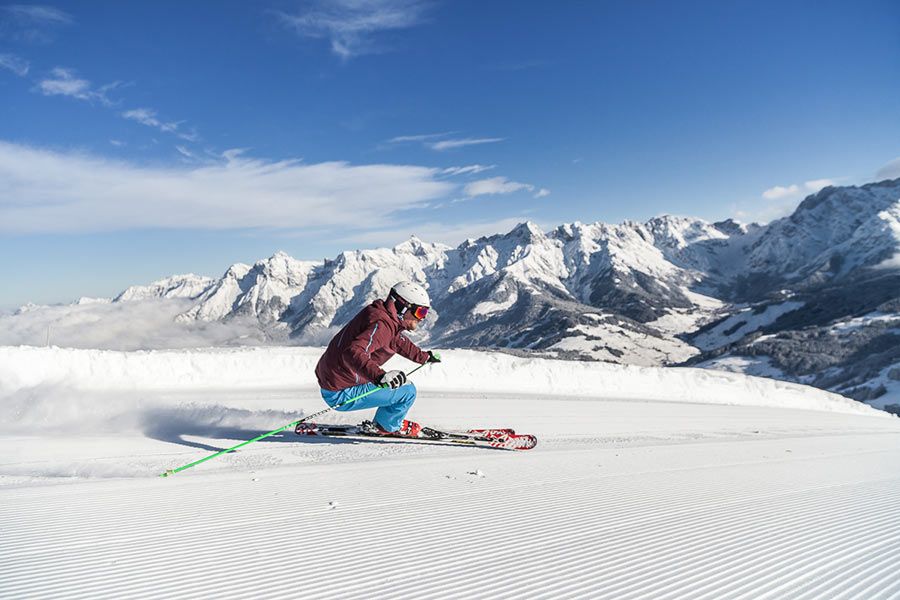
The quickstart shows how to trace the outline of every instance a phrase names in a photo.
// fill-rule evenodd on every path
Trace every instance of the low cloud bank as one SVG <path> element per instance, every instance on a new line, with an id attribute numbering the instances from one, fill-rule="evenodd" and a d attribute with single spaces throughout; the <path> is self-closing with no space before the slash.
<path id="1" fill-rule="evenodd" d="M 176 299 L 164 299 L 135 302 L 82 304 L 40 307 L 14 315 L 0 315 L 0 345 L 57 346 L 69 348 L 123 350 L 195 348 L 217 346 L 245 346 L 266 344 L 267 339 L 255 320 L 233 320 L 226 322 L 198 322 L 176 323 L 173 318 L 189 309 L 193 304 L 190 300 Z"/>

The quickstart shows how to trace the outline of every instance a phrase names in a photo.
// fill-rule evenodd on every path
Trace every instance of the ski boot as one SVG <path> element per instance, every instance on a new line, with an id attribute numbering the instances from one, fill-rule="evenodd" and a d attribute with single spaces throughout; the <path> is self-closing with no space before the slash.
<path id="1" fill-rule="evenodd" d="M 373 434 L 394 437 L 404 437 L 415 438 L 420 437 L 422 430 L 422 426 L 416 422 L 405 420 L 403 420 L 400 429 L 396 431 L 388 431 L 384 429 L 377 423 L 372 423 L 372 427 L 371 430 Z"/>

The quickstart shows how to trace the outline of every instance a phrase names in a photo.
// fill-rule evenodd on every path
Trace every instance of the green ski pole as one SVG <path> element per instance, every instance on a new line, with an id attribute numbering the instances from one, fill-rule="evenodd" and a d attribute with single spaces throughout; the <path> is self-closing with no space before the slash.
<path id="1" fill-rule="evenodd" d="M 239 448 L 273 435 L 314 418 L 318 417 L 342 406 L 349 404 L 365 397 L 387 386 L 379 386 L 375 388 L 357 396 L 303 418 L 287 424 L 279 428 L 259 436 L 250 440 L 245 441 L 232 447 L 215 453 L 198 460 L 174 469 L 167 470 L 159 475 L 161 477 L 167 477 L 175 474 L 212 459 L 224 454 L 234 451 Z M 425 363 L 418 366 L 407 374 L 411 375 L 429 363 Z"/>

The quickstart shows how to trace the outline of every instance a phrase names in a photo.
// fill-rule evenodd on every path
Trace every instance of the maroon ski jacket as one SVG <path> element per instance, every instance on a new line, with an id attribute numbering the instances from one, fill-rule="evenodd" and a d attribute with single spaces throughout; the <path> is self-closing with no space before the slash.
<path id="1" fill-rule="evenodd" d="M 336 391 L 357 385 L 377 381 L 385 372 L 380 366 L 396 353 L 417 363 L 424 364 L 430 356 L 401 333 L 403 329 L 392 300 L 376 300 L 359 313 L 335 335 L 317 364 L 315 371 L 320 387 L 327 390 Z"/>

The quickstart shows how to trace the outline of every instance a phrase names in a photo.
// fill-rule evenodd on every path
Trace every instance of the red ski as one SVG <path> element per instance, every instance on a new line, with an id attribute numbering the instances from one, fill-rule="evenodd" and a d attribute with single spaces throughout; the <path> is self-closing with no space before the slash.
<path id="1" fill-rule="evenodd" d="M 475 429 L 464 431 L 443 431 L 428 427 L 422 427 L 420 434 L 416 437 L 386 435 L 378 430 L 370 420 L 357 425 L 335 425 L 315 423 L 299 423 L 294 430 L 299 435 L 366 437 L 391 438 L 407 440 L 414 442 L 440 442 L 514 450 L 527 450 L 535 447 L 537 443 L 536 436 L 525 434 L 517 434 L 511 429 L 502 428 L 492 429 Z"/>

